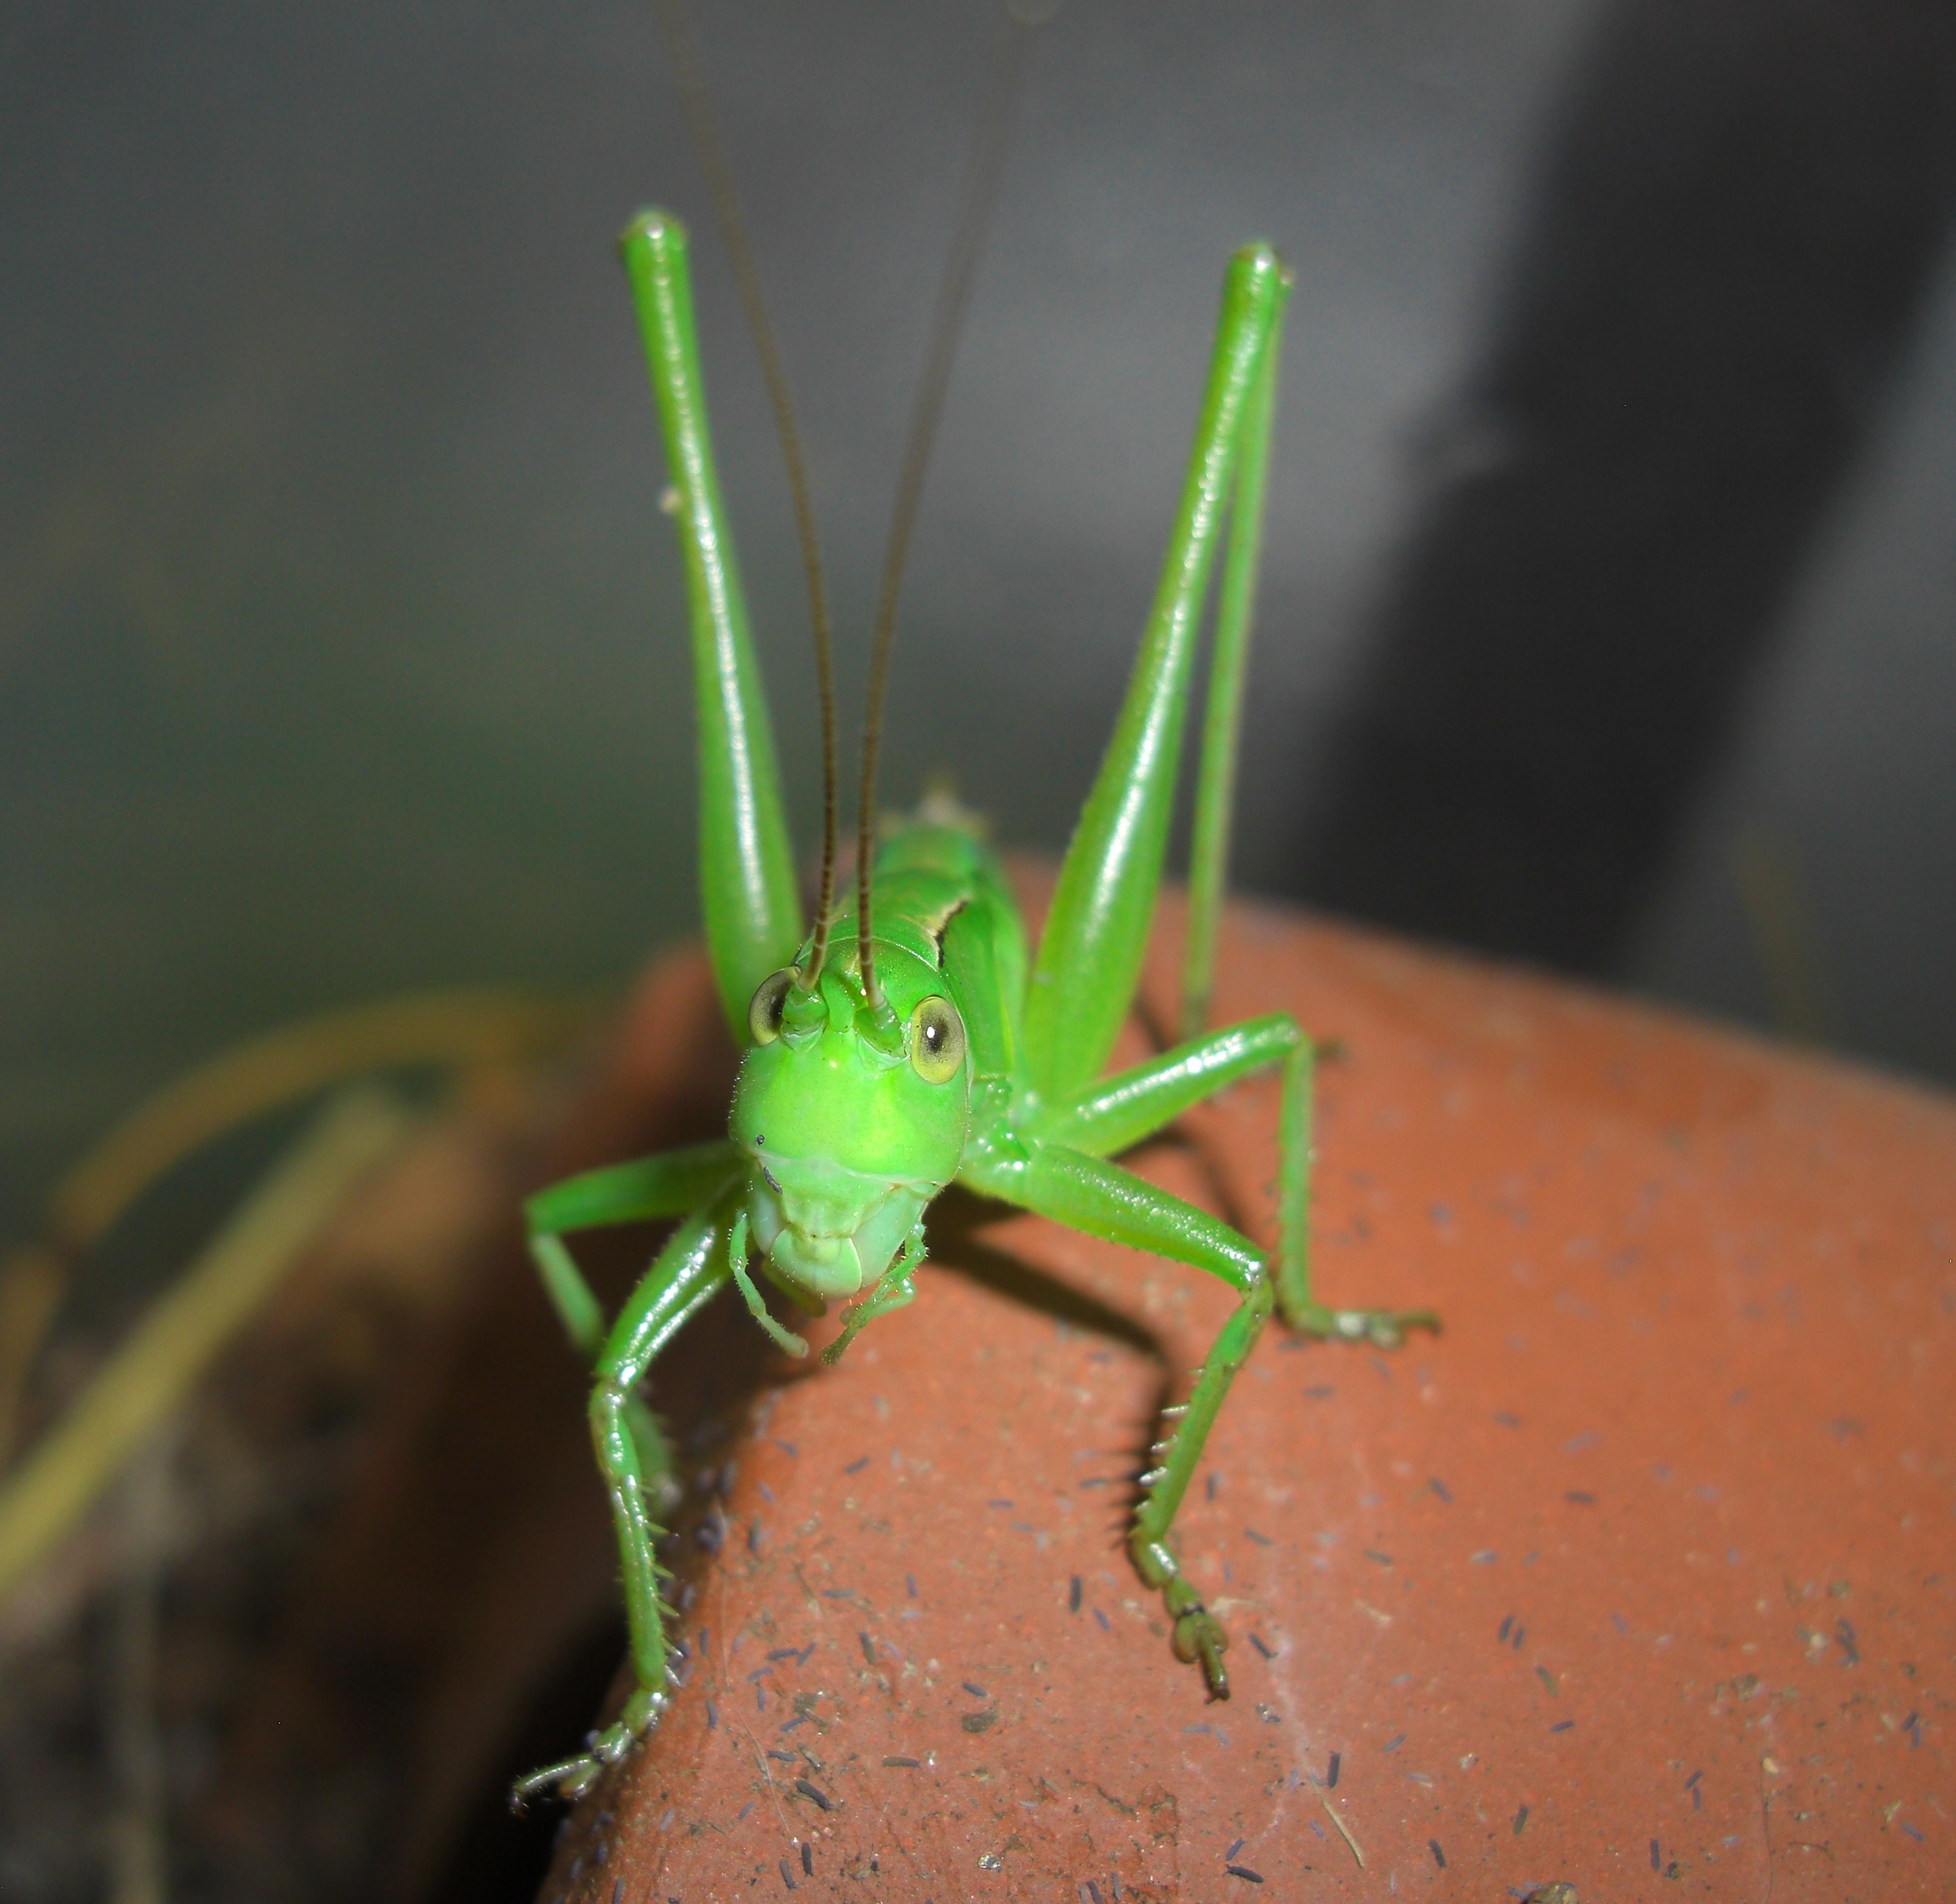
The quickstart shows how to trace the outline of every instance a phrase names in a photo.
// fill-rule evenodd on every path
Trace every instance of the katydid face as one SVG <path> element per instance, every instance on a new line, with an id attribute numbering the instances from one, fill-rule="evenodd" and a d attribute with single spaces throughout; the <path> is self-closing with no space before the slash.
<path id="1" fill-rule="evenodd" d="M 940 971 L 904 949 L 884 941 L 878 945 L 877 974 L 894 1018 L 894 1031 L 879 1042 L 871 1026 L 853 959 L 831 960 L 812 992 L 800 993 L 790 971 L 775 974 L 756 993 L 749 1026 L 757 1041 L 743 1060 L 735 1092 L 730 1133 L 752 1161 L 747 1206 L 752 1237 L 775 1283 L 818 1312 L 828 1299 L 853 1297 L 880 1281 L 932 1198 L 953 1178 L 963 1155 L 968 1127 L 969 1073 L 962 1023 Z"/>

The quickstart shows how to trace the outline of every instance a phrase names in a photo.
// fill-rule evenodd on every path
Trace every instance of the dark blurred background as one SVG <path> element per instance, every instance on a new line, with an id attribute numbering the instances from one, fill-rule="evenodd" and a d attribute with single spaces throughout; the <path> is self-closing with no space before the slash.
<path id="1" fill-rule="evenodd" d="M 1956 21 L 1945 3 L 1494 0 L 1214 5 L 1070 0 L 1044 37 L 956 381 L 909 586 L 885 789 L 894 803 L 942 764 L 1011 844 L 1061 846 L 1112 718 L 1177 490 L 1224 255 L 1250 235 L 1273 238 L 1297 265 L 1242 798 L 1241 884 L 1601 979 L 1946 1081 L 1955 1077 L 1956 495 Z M 296 1014 L 406 988 L 474 979 L 610 985 L 694 922 L 690 739 L 678 591 L 650 404 L 612 237 L 649 200 L 695 220 L 714 411 L 804 845 L 816 796 L 806 635 L 777 451 L 651 20 L 644 7 L 25 4 L 0 20 L 0 1224 L 20 1234 L 52 1171 L 141 1093 L 212 1048 Z M 997 30 L 989 8 L 747 1 L 702 9 L 705 53 L 809 440 L 854 705 L 875 560 L 973 106 Z"/>
<path id="2" fill-rule="evenodd" d="M 1009 845 L 1062 846 L 1113 718 L 1177 493 L 1227 252 L 1267 236 L 1297 266 L 1241 789 L 1240 885 L 1670 1001 L 1945 1084 L 1956 1081 L 1956 13 L 1946 0 L 1066 0 L 1040 46 L 938 452 L 909 583 L 883 790 L 897 805 L 946 768 Z M 17 3 L 0 12 L 0 1433 L 43 1429 L 299 1127 L 289 1107 L 179 1172 L 93 1253 L 18 1252 L 55 1174 L 146 1094 L 211 1051 L 301 1016 L 418 988 L 491 981 L 614 995 L 651 951 L 695 929 L 692 743 L 680 595 L 651 402 L 614 236 L 649 200 L 694 221 L 713 411 L 804 850 L 819 793 L 806 616 L 774 434 L 648 6 Z M 510 1231 L 522 1184 L 707 1128 L 724 1092 L 595 1094 L 551 1137 L 551 1088 L 497 1061 L 396 1081 L 407 1110 L 446 1103 L 375 1222 L 300 1271 L 0 1625 L 0 1890 L 43 1899 L 159 1896 L 321 1899 L 528 1896 L 554 1822 L 508 1823 L 506 1778 L 573 1745 L 620 1656 L 612 1556 L 576 1389 Z M 993 5 L 699 0 L 702 42 L 809 440 L 854 716 L 879 546 L 975 106 L 1001 30 Z M 659 1393 L 692 1464 L 689 1514 L 717 1514 L 719 1436 L 759 1381 L 754 1332 L 738 1328 Z M 644 1237 L 598 1253 L 614 1298 Z"/>

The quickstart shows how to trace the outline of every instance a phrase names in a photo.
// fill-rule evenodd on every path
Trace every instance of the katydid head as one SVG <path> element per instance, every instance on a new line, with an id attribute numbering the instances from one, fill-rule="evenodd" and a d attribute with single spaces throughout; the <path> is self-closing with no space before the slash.
<path id="1" fill-rule="evenodd" d="M 748 1211 L 751 1233 L 774 1281 L 814 1308 L 874 1286 L 887 1272 L 930 1201 L 954 1176 L 967 1140 L 970 1088 L 964 1026 L 936 966 L 905 948 L 879 943 L 880 1013 L 866 998 L 857 961 L 831 956 L 812 989 L 803 990 L 794 967 L 775 973 L 756 992 L 749 1019 L 755 1042 L 741 1063 L 730 1132 L 752 1160 Z"/>

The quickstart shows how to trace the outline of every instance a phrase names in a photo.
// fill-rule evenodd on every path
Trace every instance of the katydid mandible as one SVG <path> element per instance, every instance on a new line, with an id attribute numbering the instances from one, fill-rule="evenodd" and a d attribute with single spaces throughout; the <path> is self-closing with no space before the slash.
<path id="1" fill-rule="evenodd" d="M 1141 1476 L 1128 1546 L 1134 1567 L 1166 1603 L 1176 1656 L 1200 1669 L 1211 1697 L 1228 1696 L 1225 1631 L 1176 1561 L 1172 1527 L 1219 1407 L 1273 1308 L 1305 1334 L 1393 1346 L 1430 1313 L 1327 1308 L 1311 1293 L 1308 1255 L 1314 1047 L 1288 1013 L 1210 1032 L 1203 1024 L 1223 878 L 1228 804 L 1288 273 L 1268 246 L 1248 246 L 1231 260 L 1198 425 L 1161 578 L 1113 736 L 1069 847 L 1036 952 L 989 849 L 957 812 L 930 804 L 866 856 L 855 905 L 803 921 L 765 705 L 709 444 L 683 227 L 666 213 L 643 213 L 621 241 L 648 355 L 686 581 L 701 749 L 701 887 L 711 965 L 725 1017 L 743 1050 L 726 1139 L 590 1172 L 538 1194 L 526 1206 L 531 1245 L 554 1307 L 595 1374 L 589 1419 L 619 1541 L 636 1690 L 584 1753 L 530 1775 L 515 1793 L 579 1795 L 655 1724 L 671 1697 L 675 1647 L 661 1595 L 655 1508 L 674 1464 L 639 1388 L 661 1350 L 730 1281 L 759 1326 L 793 1354 L 808 1346 L 769 1313 L 755 1273 L 807 1313 L 852 1301 L 825 1360 L 835 1360 L 866 1324 L 913 1300 L 931 1200 L 949 1184 L 1214 1275 L 1241 1297 Z M 1109 1160 L 1236 1080 L 1269 1067 L 1282 1070 L 1275 1253 Z M 1198 785 L 1183 1042 L 1128 1071 L 1102 1074 L 1134 996 L 1163 870 L 1202 608 L 1227 527 Z M 564 1239 L 585 1228 L 664 1217 L 679 1223 L 618 1316 L 607 1325 Z"/>

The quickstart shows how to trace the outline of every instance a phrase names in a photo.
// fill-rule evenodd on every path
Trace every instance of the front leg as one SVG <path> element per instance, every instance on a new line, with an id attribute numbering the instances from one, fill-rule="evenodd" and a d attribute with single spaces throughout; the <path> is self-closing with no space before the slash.
<path id="1" fill-rule="evenodd" d="M 601 1307 L 563 1238 L 582 1230 L 684 1215 L 712 1202 L 742 1172 L 743 1154 L 728 1140 L 721 1140 L 606 1166 L 557 1183 L 527 1199 L 524 1209 L 530 1250 L 550 1301 L 578 1353 L 595 1368 L 605 1344 L 606 1329 Z M 645 1486 L 661 1499 L 676 1494 L 670 1450 L 650 1410 L 635 1395 L 624 1404 Z"/>
<path id="2" fill-rule="evenodd" d="M 727 1245 L 744 1186 L 737 1182 L 707 1209 L 686 1218 L 668 1241 L 610 1330 L 598 1354 L 589 1411 L 592 1436 L 617 1530 L 636 1688 L 615 1723 L 590 1738 L 585 1751 L 532 1773 L 517 1783 L 510 1795 L 516 1808 L 547 1790 L 573 1800 L 590 1789 L 604 1767 L 623 1757 L 634 1739 L 651 1729 L 669 1701 L 673 1647 L 665 1632 L 656 1543 L 664 1532 L 655 1519 L 652 1496 L 665 1477 L 650 1464 L 662 1458 L 663 1441 L 644 1439 L 649 1417 L 634 1392 L 660 1351 L 727 1281 L 730 1274 Z"/>
<path id="3" fill-rule="evenodd" d="M 973 1187 L 1090 1234 L 1147 1250 L 1201 1269 L 1238 1290 L 1243 1300 L 1213 1344 L 1185 1404 L 1169 1412 L 1176 1423 L 1166 1441 L 1156 1444 L 1156 1463 L 1140 1477 L 1141 1492 L 1128 1545 L 1143 1580 L 1161 1592 L 1173 1625 L 1172 1647 L 1185 1662 L 1200 1664 L 1211 1698 L 1227 1698 L 1230 1688 L 1222 1657 L 1228 1635 L 1181 1568 L 1170 1542 L 1171 1528 L 1222 1402 L 1254 1344 L 1273 1307 L 1273 1282 L 1254 1245 L 1222 1221 L 1116 1165 L 1060 1145 L 1033 1141 L 1023 1160 L 992 1165 L 970 1177 Z"/>

